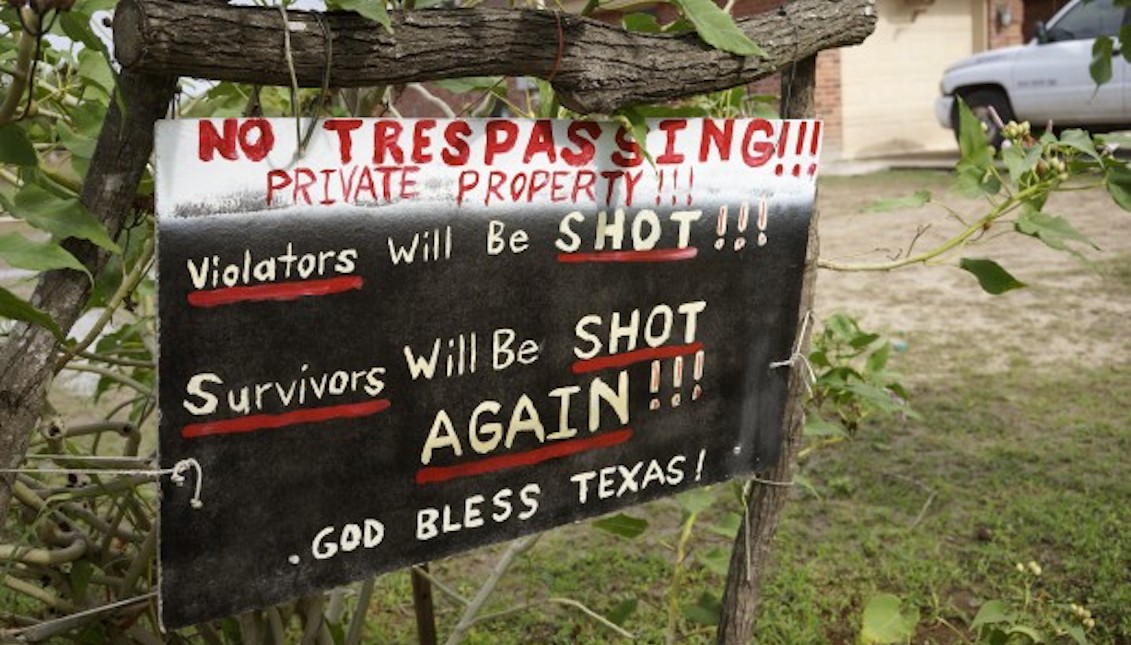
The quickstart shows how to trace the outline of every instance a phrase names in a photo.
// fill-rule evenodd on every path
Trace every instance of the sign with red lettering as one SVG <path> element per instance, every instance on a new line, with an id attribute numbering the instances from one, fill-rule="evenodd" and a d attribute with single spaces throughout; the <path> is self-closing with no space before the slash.
<path id="1" fill-rule="evenodd" d="M 313 133 L 301 147 L 293 120 L 219 119 L 161 122 L 156 141 L 160 342 L 160 459 L 164 468 L 194 458 L 202 469 L 199 509 L 190 505 L 193 488 L 162 483 L 160 583 L 162 620 L 169 629 L 284 601 L 361 578 L 758 471 L 776 457 L 790 371 L 770 365 L 791 357 L 820 143 L 820 121 L 652 120 L 644 152 L 617 124 L 588 121 L 335 119 L 302 124 Z"/>

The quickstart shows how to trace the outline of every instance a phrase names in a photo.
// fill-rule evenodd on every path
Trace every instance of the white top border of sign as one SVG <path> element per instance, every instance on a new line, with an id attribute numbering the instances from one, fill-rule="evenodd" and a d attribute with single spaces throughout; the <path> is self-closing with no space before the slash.
<path id="1" fill-rule="evenodd" d="M 785 201 L 812 202 L 819 162 L 822 123 L 814 120 L 716 119 L 650 119 L 645 158 L 619 124 L 610 122 L 513 119 L 327 119 L 301 125 L 302 134 L 313 125 L 312 136 L 300 155 L 294 119 L 235 118 L 160 121 L 156 131 L 157 168 L 176 168 L 157 185 L 157 216 L 177 218 L 236 214 L 383 211 L 395 206 L 396 212 L 458 208 L 472 213 L 528 208 L 533 204 L 557 204 L 580 209 L 612 206 L 666 208 L 689 205 L 737 185 Z"/>

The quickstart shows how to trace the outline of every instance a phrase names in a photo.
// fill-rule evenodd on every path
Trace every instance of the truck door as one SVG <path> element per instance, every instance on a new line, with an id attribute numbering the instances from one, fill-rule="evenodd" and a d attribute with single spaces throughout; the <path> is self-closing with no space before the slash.
<path id="1" fill-rule="evenodd" d="M 1119 54 L 1113 57 L 1113 79 L 1097 89 L 1089 71 L 1095 39 L 1100 36 L 1116 38 L 1127 11 L 1125 7 L 1115 5 L 1115 0 L 1091 0 L 1071 4 L 1051 20 L 1047 28 L 1047 41 L 1034 43 L 1017 61 L 1014 71 L 1015 91 L 1012 98 L 1014 110 L 1019 118 L 1031 120 L 1037 124 L 1054 117 L 1058 125 L 1094 123 L 1116 123 L 1126 120 L 1128 71 L 1128 64 Z"/>

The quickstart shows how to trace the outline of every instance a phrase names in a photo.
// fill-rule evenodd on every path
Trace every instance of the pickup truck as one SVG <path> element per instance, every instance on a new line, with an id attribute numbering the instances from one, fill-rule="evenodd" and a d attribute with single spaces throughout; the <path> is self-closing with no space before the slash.
<path id="1" fill-rule="evenodd" d="M 1120 6 L 1116 0 L 1072 0 L 1045 25 L 1038 22 L 1035 38 L 1027 44 L 987 51 L 964 59 L 950 66 L 944 73 L 935 107 L 936 118 L 943 126 L 957 130 L 956 97 L 962 97 L 987 128 L 991 140 L 997 147 L 1002 139 L 997 123 L 990 116 L 991 107 L 1005 124 L 1011 120 L 1028 121 L 1039 127 L 1051 122 L 1056 128 L 1081 127 L 1096 132 L 1131 129 L 1131 64 L 1120 55 L 1117 41 L 1112 62 L 1113 75 L 1110 82 L 1097 87 L 1089 72 L 1093 45 L 1098 36 L 1118 37 L 1120 27 L 1131 23 L 1131 7 Z"/>

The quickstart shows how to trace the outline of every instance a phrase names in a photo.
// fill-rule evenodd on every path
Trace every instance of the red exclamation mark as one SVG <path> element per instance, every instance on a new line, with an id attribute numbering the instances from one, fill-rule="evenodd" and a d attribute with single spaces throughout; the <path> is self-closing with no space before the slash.
<path id="1" fill-rule="evenodd" d="M 694 167 L 689 169 L 689 173 L 687 191 L 686 204 L 691 206 L 692 200 L 692 193 L 694 181 Z"/>
<path id="2" fill-rule="evenodd" d="M 702 388 L 699 382 L 702 378 L 704 370 L 705 356 L 704 350 L 700 350 L 696 352 L 694 361 L 693 376 L 696 383 L 693 389 L 692 396 L 692 400 L 697 400 L 702 394 Z"/>
<path id="3" fill-rule="evenodd" d="M 783 121 L 778 143 L 777 142 L 776 154 L 779 159 L 783 159 L 786 151 L 786 145 L 791 124 L 787 121 Z M 775 168 L 775 174 L 778 176 L 782 176 L 784 172 L 784 166 L 782 163 L 778 163 Z"/>
<path id="4" fill-rule="evenodd" d="M 768 202 L 764 195 L 760 200 L 759 205 L 757 226 L 759 230 L 757 241 L 759 247 L 765 246 L 768 240 L 766 233 L 766 229 L 768 224 Z"/>
<path id="5" fill-rule="evenodd" d="M 801 173 L 801 168 L 800 159 L 804 152 L 805 145 L 807 141 L 806 135 L 810 121 L 802 121 L 799 125 L 796 142 L 795 155 L 797 158 L 792 171 L 793 177 L 799 177 Z"/>
<path id="6" fill-rule="evenodd" d="M 817 162 L 819 153 L 820 139 L 822 121 L 815 121 L 810 142 L 809 155 L 813 158 L 808 169 L 808 175 L 810 179 L 814 179 L 817 171 L 818 166 Z"/>
<path id="7" fill-rule="evenodd" d="M 722 205 L 719 209 L 716 232 L 719 238 L 715 243 L 715 248 L 718 250 L 722 250 L 725 245 L 725 237 L 727 229 L 728 209 L 727 205 Z"/>
<path id="8" fill-rule="evenodd" d="M 747 241 L 744 235 L 749 222 L 749 213 L 748 202 L 743 202 L 738 217 L 737 224 L 738 236 L 734 243 L 734 250 L 739 251 L 745 247 Z"/>
<path id="9" fill-rule="evenodd" d="M 659 173 L 659 177 L 657 191 L 655 199 L 655 204 L 658 206 L 661 202 L 661 197 L 664 187 L 664 183 L 665 171 L 660 169 Z"/>
<path id="10" fill-rule="evenodd" d="M 661 377 L 661 362 L 655 359 L 651 364 L 650 392 L 654 395 L 657 394 L 659 390 Z M 660 402 L 657 397 L 653 396 L 650 402 L 650 410 L 658 410 L 660 406 Z"/>
<path id="11" fill-rule="evenodd" d="M 671 185 L 671 189 L 672 193 L 671 198 L 671 205 L 675 206 L 677 202 L 678 180 L 679 177 L 678 168 L 673 169 L 673 177 Z"/>

